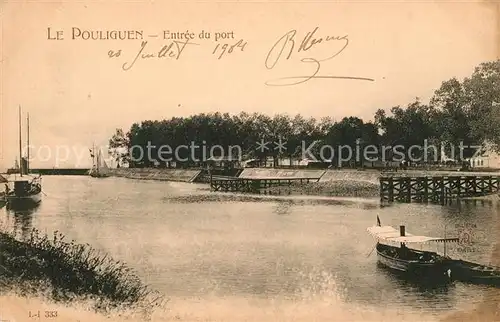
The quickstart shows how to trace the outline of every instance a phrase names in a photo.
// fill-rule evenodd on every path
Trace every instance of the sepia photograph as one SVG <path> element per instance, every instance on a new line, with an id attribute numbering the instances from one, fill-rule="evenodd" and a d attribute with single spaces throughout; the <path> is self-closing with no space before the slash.
<path id="1" fill-rule="evenodd" d="M 492 1 L 349 1 L 66 1 L 5 1 L 0 4 L 0 322 L 48 321 L 313 322 L 409 321 L 413 322 L 500 321 L 500 3 Z"/>

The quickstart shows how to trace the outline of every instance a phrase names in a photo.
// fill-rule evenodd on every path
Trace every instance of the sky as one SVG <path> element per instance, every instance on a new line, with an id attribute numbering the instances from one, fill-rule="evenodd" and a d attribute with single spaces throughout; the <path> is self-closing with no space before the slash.
<path id="1" fill-rule="evenodd" d="M 30 114 L 31 167 L 90 167 L 91 161 L 88 149 L 93 143 L 103 147 L 117 128 L 128 130 L 133 123 L 216 111 L 232 113 L 248 112 L 301 114 L 316 117 L 328 116 L 339 119 L 345 116 L 356 116 L 369 120 L 377 109 L 409 104 L 416 96 L 426 102 L 443 81 L 453 77 L 461 79 L 470 75 L 480 63 L 498 58 L 500 22 L 496 19 L 499 5 L 468 2 L 352 2 L 260 2 L 250 1 L 181 3 L 153 1 L 107 2 L 4 2 L 0 6 L 2 15 L 1 60 L 0 167 L 11 167 L 18 154 L 18 107 L 22 107 L 23 123 Z M 141 48 L 142 42 L 147 41 L 142 53 L 158 54 L 162 46 L 172 44 L 172 39 L 164 39 L 164 31 L 195 33 L 177 58 L 139 58 L 128 71 L 121 67 L 130 65 Z M 317 65 L 301 59 L 325 59 L 340 51 L 337 56 L 321 62 L 318 75 L 360 77 L 374 80 L 320 78 L 289 86 L 268 86 L 266 82 L 280 77 L 312 75 Z M 81 39 L 85 31 L 142 31 L 143 39 L 113 40 Z M 324 38 L 307 50 L 299 51 L 301 41 L 318 27 L 308 44 Z M 274 68 L 268 68 L 284 43 L 279 39 L 288 40 Z M 198 39 L 202 30 L 211 34 L 211 39 Z M 62 40 L 47 39 L 57 37 L 57 31 L 62 31 Z M 119 57 L 109 57 L 110 50 L 115 53 L 121 50 Z M 293 54 L 285 60 L 293 40 Z M 228 37 L 215 41 L 215 33 Z M 286 34 L 295 30 L 294 38 L 286 38 Z M 218 59 L 224 44 L 227 52 Z M 23 143 L 26 138 L 23 124 Z"/>

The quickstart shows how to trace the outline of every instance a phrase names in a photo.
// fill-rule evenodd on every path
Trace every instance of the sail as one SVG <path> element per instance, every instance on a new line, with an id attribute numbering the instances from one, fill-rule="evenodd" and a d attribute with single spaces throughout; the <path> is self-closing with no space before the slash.
<path id="1" fill-rule="evenodd" d="M 100 168 L 104 169 L 108 169 L 109 168 L 107 164 L 102 155 L 101 153 L 100 162 L 101 162 L 100 164 Z"/>
<path id="2" fill-rule="evenodd" d="M 97 169 L 99 173 L 103 174 L 107 174 L 108 170 L 108 167 L 102 155 L 102 153 L 100 149 L 97 156 Z"/>
<path id="3" fill-rule="evenodd" d="M 105 177 L 109 176 L 109 168 L 106 162 L 103 157 L 102 152 L 99 148 L 96 152 L 96 150 L 94 146 L 93 149 L 89 149 L 91 156 L 93 160 L 93 164 L 92 167 L 88 173 L 90 176 L 95 177 Z"/>

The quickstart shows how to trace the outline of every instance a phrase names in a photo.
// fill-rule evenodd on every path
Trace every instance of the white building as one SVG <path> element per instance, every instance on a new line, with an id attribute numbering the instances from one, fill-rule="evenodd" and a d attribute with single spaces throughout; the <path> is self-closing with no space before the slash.
<path id="1" fill-rule="evenodd" d="M 500 169 L 500 154 L 493 149 L 491 144 L 485 144 L 483 148 L 477 150 L 473 156 L 468 160 L 472 168 L 487 168 Z"/>

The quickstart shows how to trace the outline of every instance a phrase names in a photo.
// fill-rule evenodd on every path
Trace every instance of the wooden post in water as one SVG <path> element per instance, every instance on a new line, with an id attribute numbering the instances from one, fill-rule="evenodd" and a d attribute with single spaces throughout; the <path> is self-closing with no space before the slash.
<path id="1" fill-rule="evenodd" d="M 409 203 L 411 202 L 411 179 L 412 178 L 408 177 L 403 181 L 405 181 L 406 189 L 406 194 L 405 201 Z"/>
<path id="2" fill-rule="evenodd" d="M 388 187 L 388 198 L 389 202 L 393 202 L 394 200 L 394 185 L 393 178 L 392 176 L 388 178 L 389 182 Z"/>
<path id="3" fill-rule="evenodd" d="M 416 201 L 423 202 L 427 202 L 431 201 L 443 205 L 451 203 L 456 199 L 459 200 L 464 197 L 471 197 L 495 193 L 500 191 L 500 176 L 490 176 L 486 177 L 478 176 L 436 176 L 432 177 L 422 176 L 416 177 L 380 177 L 379 181 L 380 185 L 380 201 L 390 203 L 395 201 L 402 202 L 411 202 Z"/>
<path id="4" fill-rule="evenodd" d="M 446 196 L 445 194 L 445 190 L 444 177 L 442 177 L 439 179 L 440 191 L 440 196 L 441 200 L 440 200 L 442 205 L 446 204 L 445 203 Z"/>
<path id="5" fill-rule="evenodd" d="M 429 198 L 428 193 L 429 195 L 429 190 L 428 192 L 429 186 L 429 179 L 428 177 L 424 177 L 422 182 L 423 190 L 423 196 L 422 201 L 424 202 L 428 202 Z"/>
<path id="6" fill-rule="evenodd" d="M 381 178 L 379 178 L 379 188 L 380 202 L 383 202 L 384 200 L 385 193 L 384 184 L 384 180 L 381 176 Z"/>

